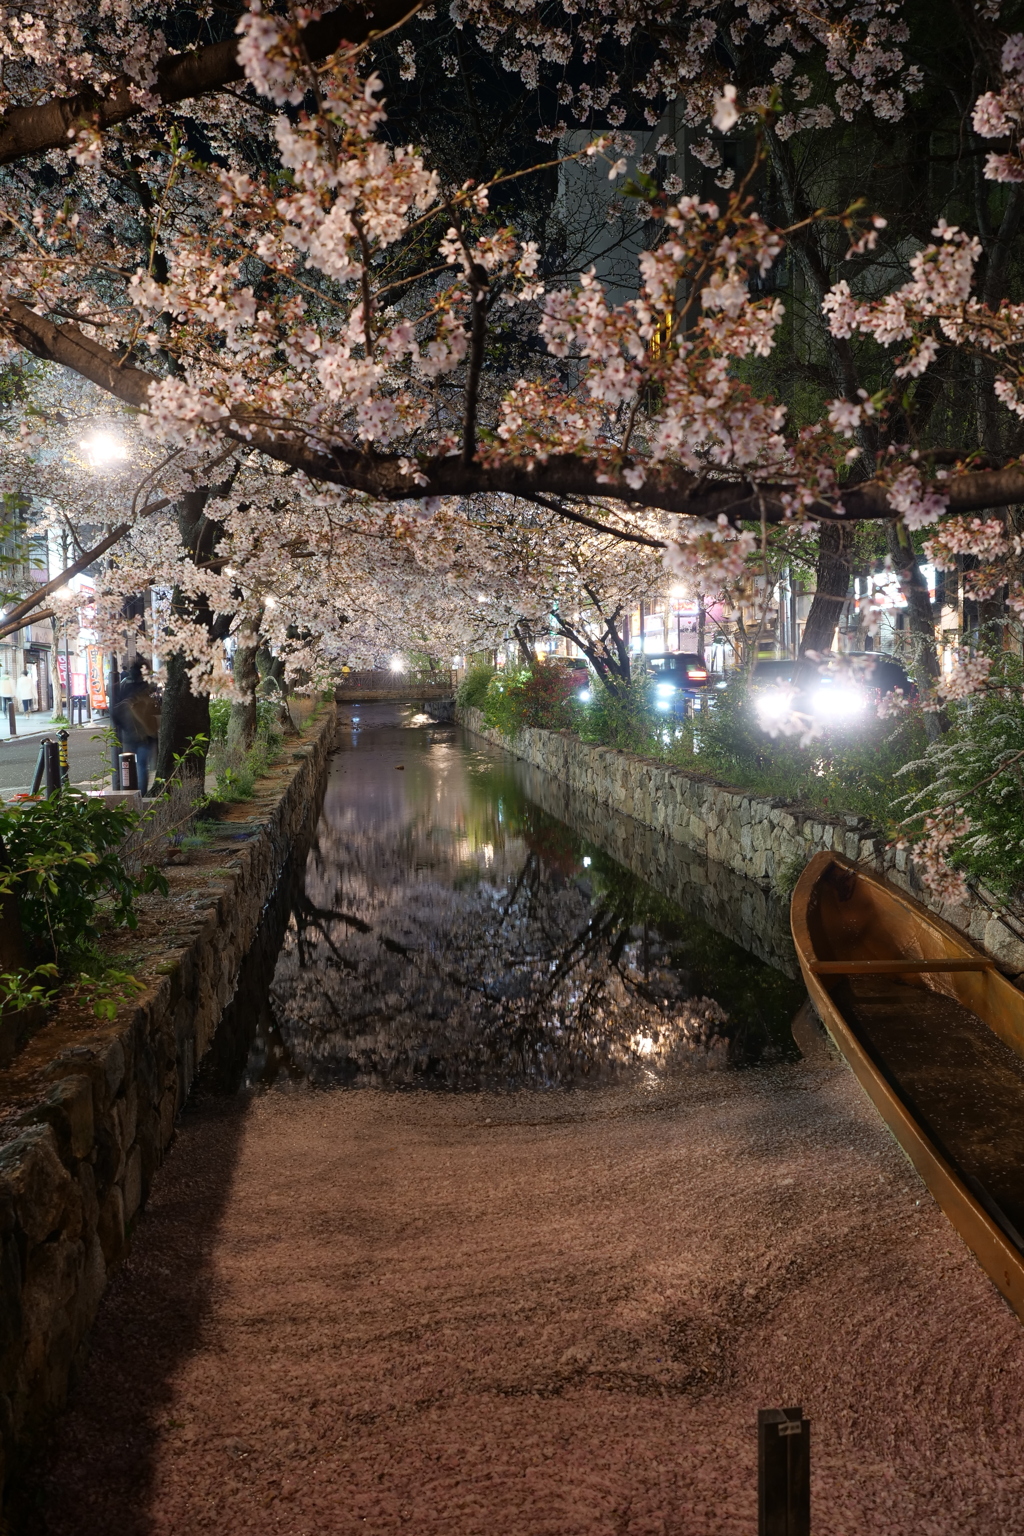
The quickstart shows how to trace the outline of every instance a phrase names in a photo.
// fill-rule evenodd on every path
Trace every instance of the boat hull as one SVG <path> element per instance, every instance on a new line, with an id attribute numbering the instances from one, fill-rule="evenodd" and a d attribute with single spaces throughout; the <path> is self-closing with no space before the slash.
<path id="1" fill-rule="evenodd" d="M 808 864 L 794 891 L 791 910 L 793 936 L 804 980 L 817 1013 L 860 1084 L 949 1219 L 1008 1302 L 1024 1321 L 1024 1256 L 955 1169 L 859 1039 L 835 995 L 834 977 L 817 974 L 817 962 L 847 958 L 885 959 L 900 954 L 911 960 L 974 960 L 979 969 L 919 977 L 916 984 L 946 993 L 979 1017 L 1016 1055 L 1024 1059 L 1024 995 L 1000 974 L 958 932 L 907 895 L 837 855 L 822 852 Z M 837 869 L 852 890 L 850 897 L 831 896 Z M 853 904 L 849 914 L 834 915 L 844 902 Z"/>

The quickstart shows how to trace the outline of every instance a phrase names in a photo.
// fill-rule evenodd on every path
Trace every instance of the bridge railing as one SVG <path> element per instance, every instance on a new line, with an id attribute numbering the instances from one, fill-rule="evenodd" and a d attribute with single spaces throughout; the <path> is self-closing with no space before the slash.
<path id="1" fill-rule="evenodd" d="M 337 695 L 340 699 L 348 692 L 383 691 L 400 690 L 413 696 L 418 688 L 453 692 L 456 686 L 456 674 L 450 669 L 410 672 L 397 672 L 387 668 L 375 668 L 348 672 L 342 675 L 337 684 Z"/>

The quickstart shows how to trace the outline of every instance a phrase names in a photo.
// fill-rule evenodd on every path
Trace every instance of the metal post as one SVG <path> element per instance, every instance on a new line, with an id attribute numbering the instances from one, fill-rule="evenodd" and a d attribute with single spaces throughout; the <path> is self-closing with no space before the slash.
<path id="1" fill-rule="evenodd" d="M 46 794 L 48 798 L 59 791 L 61 787 L 60 756 L 60 747 L 58 743 L 47 740 L 46 745 Z"/>
<path id="2" fill-rule="evenodd" d="M 35 796 L 40 789 L 46 768 L 47 750 L 50 738 L 44 737 L 41 741 L 30 793 Z"/>
<path id="3" fill-rule="evenodd" d="M 803 1417 L 802 1407 L 758 1410 L 758 1536 L 810 1536 L 810 1422 Z"/>
<path id="4" fill-rule="evenodd" d="M 57 738 L 59 750 L 60 780 L 62 787 L 70 784 L 68 749 L 69 733 L 68 729 L 60 729 L 57 734 Z"/>
<path id="5" fill-rule="evenodd" d="M 12 738 L 17 736 L 16 721 L 16 699 L 12 696 L 7 700 L 10 734 Z"/>
<path id="6" fill-rule="evenodd" d="M 138 788 L 138 780 L 137 761 L 135 753 L 125 752 L 120 755 L 120 789 L 125 790 L 134 790 Z"/>

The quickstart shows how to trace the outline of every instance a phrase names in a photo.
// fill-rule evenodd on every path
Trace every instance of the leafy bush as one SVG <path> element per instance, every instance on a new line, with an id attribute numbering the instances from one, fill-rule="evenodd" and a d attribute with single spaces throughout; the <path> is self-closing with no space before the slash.
<path id="1" fill-rule="evenodd" d="M 704 709 L 687 722 L 665 754 L 669 760 L 692 771 L 766 795 L 817 806 L 832 812 L 848 812 L 865 816 L 892 830 L 894 823 L 893 778 L 924 752 L 926 739 L 921 713 L 914 710 L 897 719 L 866 718 L 853 730 L 826 730 L 804 743 L 799 736 L 770 736 L 757 721 L 751 689 L 739 679 L 709 699 Z"/>
<path id="2" fill-rule="evenodd" d="M 210 737 L 213 742 L 226 741 L 231 710 L 231 705 L 229 699 L 217 698 L 211 698 L 209 706 L 210 726 Z"/>
<path id="3" fill-rule="evenodd" d="M 231 750 L 226 743 L 220 745 L 214 756 L 213 764 L 216 774 L 216 799 L 225 802 L 235 802 L 252 798 L 257 780 L 267 774 L 281 743 L 282 737 L 278 722 L 278 707 L 275 700 L 257 700 L 257 731 L 253 743 L 245 753 Z"/>
<path id="4" fill-rule="evenodd" d="M 665 721 L 656 717 L 651 704 L 649 682 L 643 674 L 634 676 L 629 685 L 614 694 L 599 684 L 592 689 L 592 702 L 578 712 L 577 727 L 582 739 L 647 756 L 663 755 L 664 745 L 661 734 L 665 729 Z"/>
<path id="5" fill-rule="evenodd" d="M 142 891 L 168 888 L 162 876 L 150 866 L 137 879 L 126 869 L 120 850 L 137 822 L 133 813 L 108 806 L 100 800 L 65 791 L 51 797 L 3 807 L 0 811 L 0 832 L 5 860 L 0 873 L 0 894 L 15 894 L 31 965 L 52 965 L 63 978 L 97 965 L 100 925 L 136 927 L 133 900 Z"/>
<path id="6" fill-rule="evenodd" d="M 495 669 L 488 664 L 478 664 L 469 669 L 457 691 L 456 700 L 459 707 L 483 709 L 489 683 L 495 675 Z"/>
<path id="7" fill-rule="evenodd" d="M 486 724 L 510 737 L 523 726 L 556 729 L 570 728 L 575 721 L 576 712 L 572 698 L 572 681 L 565 669 L 537 662 L 534 666 L 510 669 L 494 674 L 489 681 L 483 707 Z"/>
<path id="8" fill-rule="evenodd" d="M 937 889 L 942 889 L 941 864 L 980 880 L 1003 896 L 1020 897 L 1024 890 L 1024 703 L 1021 659 L 1009 653 L 996 652 L 988 690 L 946 707 L 951 729 L 902 770 L 896 781 L 906 792 L 895 808 L 905 817 L 905 829 L 912 841 L 929 830 L 924 821 L 929 818 L 933 831 L 919 846 L 926 883 L 931 883 L 929 864 L 937 865 Z"/>

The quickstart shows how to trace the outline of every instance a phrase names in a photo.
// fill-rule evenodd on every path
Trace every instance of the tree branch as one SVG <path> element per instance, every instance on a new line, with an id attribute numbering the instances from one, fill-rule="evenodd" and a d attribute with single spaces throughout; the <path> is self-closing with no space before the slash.
<path id="1" fill-rule="evenodd" d="M 92 89 L 37 105 L 11 108 L 0 120 L 0 166 L 55 148 L 67 149 L 69 132 L 82 123 L 103 130 L 138 115 L 144 110 L 132 97 L 133 80 L 123 74 L 101 93 Z M 157 65 L 153 93 L 164 107 L 210 93 L 245 78 L 237 59 L 238 38 L 232 38 L 173 56 L 165 56 Z M 303 28 L 303 41 L 308 57 L 314 61 L 331 56 L 343 41 L 357 46 L 402 24 L 419 10 L 423 0 L 373 0 L 373 10 L 362 0 L 351 0 Z"/>
<path id="2" fill-rule="evenodd" d="M 312 447 L 297 433 L 288 437 L 240 411 L 235 414 L 236 428 L 222 428 L 221 436 L 303 472 L 308 478 L 338 485 L 383 502 L 482 494 L 508 495 L 536 501 L 539 496 L 621 501 L 626 504 L 715 520 L 721 514 L 734 524 L 744 521 L 782 523 L 788 519 L 781 498 L 793 489 L 788 483 L 715 478 L 668 464 L 645 464 L 646 478 L 640 488 L 629 485 L 622 474 L 629 464 L 617 469 L 581 455 L 556 454 L 541 462 L 533 458 L 465 463 L 461 456 L 422 457 L 410 470 L 408 458 L 339 447 L 330 449 Z M 133 408 L 144 408 L 156 378 L 85 335 L 71 322 L 59 326 L 11 298 L 0 306 L 0 324 L 20 346 L 40 358 L 67 366 Z M 950 513 L 970 513 L 1024 502 L 1024 465 L 1016 461 L 1001 468 L 963 473 L 943 482 Z M 814 519 L 853 521 L 892 518 L 885 485 L 868 480 L 842 490 L 837 503 L 812 503 L 805 511 Z M 584 516 L 551 505 L 547 509 L 582 523 Z M 647 544 L 646 535 L 621 535 Z M 614 529 L 598 524 L 597 531 L 613 533 Z"/>

